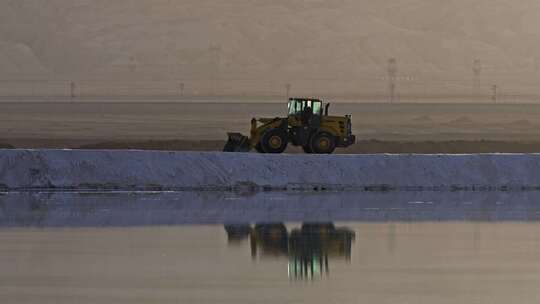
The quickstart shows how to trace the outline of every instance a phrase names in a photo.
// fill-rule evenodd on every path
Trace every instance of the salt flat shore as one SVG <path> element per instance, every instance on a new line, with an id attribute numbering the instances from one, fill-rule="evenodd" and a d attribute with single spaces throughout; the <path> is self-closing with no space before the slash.
<path id="1" fill-rule="evenodd" d="M 130 151 L 90 150 L 0 150 L 0 189 L 5 192 L 16 191 L 228 191 L 247 192 L 270 191 L 509 191 L 540 190 L 540 154 L 491 154 L 447 155 L 386 154 L 368 155 L 270 155 L 251 153 Z"/>

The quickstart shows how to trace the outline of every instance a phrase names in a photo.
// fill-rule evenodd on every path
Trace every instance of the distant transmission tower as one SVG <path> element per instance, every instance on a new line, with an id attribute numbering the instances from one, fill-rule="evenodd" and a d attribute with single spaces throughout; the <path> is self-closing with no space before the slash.
<path id="1" fill-rule="evenodd" d="M 180 97 L 183 97 L 184 95 L 185 84 L 182 81 L 179 85 L 179 93 Z"/>
<path id="2" fill-rule="evenodd" d="M 473 85 L 473 95 L 476 97 L 480 95 L 480 85 L 481 87 L 480 81 L 482 69 L 482 64 L 480 59 L 476 59 L 473 61 L 473 65 L 472 70 L 474 74 Z"/>
<path id="3" fill-rule="evenodd" d="M 496 85 L 492 85 L 492 101 L 493 103 L 497 103 L 498 99 L 498 86 Z"/>
<path id="4" fill-rule="evenodd" d="M 73 81 L 71 81 L 70 86 L 70 96 L 72 102 L 75 99 L 76 95 L 76 83 Z"/>
<path id="5" fill-rule="evenodd" d="M 137 68 L 137 61 L 135 57 L 134 56 L 130 56 L 129 59 L 128 68 L 131 73 L 132 73 L 136 72 Z"/>
<path id="6" fill-rule="evenodd" d="M 398 70 L 397 67 L 397 60 L 394 58 L 390 58 L 388 61 L 388 66 L 387 71 L 388 75 L 389 87 L 389 102 L 393 104 L 396 100 L 397 75 Z"/>

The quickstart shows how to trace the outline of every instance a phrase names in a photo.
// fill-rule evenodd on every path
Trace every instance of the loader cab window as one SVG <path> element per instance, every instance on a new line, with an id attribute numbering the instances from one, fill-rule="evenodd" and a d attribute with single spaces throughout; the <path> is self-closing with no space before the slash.
<path id="1" fill-rule="evenodd" d="M 301 113 L 303 109 L 303 106 L 301 101 L 293 99 L 291 99 L 290 101 L 289 99 L 288 107 L 289 111 L 288 114 L 291 115 L 296 115 Z"/>
<path id="2" fill-rule="evenodd" d="M 309 108 L 311 109 L 313 114 L 316 115 L 320 115 L 322 110 L 322 102 L 318 100 L 308 100 L 294 99 L 290 99 L 288 105 L 288 114 L 291 115 L 301 115 L 304 111 L 305 109 Z"/>
<path id="3" fill-rule="evenodd" d="M 315 115 L 320 115 L 322 110 L 322 103 L 319 101 L 314 101 L 311 103 L 311 107 L 313 111 L 314 116 Z"/>

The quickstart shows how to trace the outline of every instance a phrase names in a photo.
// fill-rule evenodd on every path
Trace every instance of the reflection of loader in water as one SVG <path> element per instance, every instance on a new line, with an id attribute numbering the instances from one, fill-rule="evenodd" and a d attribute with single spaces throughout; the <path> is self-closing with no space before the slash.
<path id="1" fill-rule="evenodd" d="M 289 276 L 293 278 L 312 278 L 317 274 L 329 273 L 328 258 L 343 258 L 350 261 L 352 245 L 355 236 L 354 232 L 347 228 L 335 228 L 333 224 L 316 224 L 304 223 L 300 229 L 293 229 L 289 234 L 284 224 L 279 223 L 275 224 L 256 224 L 253 228 L 248 225 L 227 225 L 225 226 L 231 245 L 249 237 L 252 257 L 285 256 L 289 258 Z"/>

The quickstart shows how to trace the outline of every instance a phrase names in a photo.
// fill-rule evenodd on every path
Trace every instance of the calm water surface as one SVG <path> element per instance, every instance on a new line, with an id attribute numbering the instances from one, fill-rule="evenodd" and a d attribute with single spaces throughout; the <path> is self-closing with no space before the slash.
<path id="1" fill-rule="evenodd" d="M 299 195 L 295 194 L 259 194 L 251 196 L 184 193 L 180 194 L 118 194 L 114 195 L 76 194 L 0 195 L 0 290 L 0 303 L 535 303 L 540 297 L 540 224 L 537 220 L 540 193 L 420 193 Z"/>

